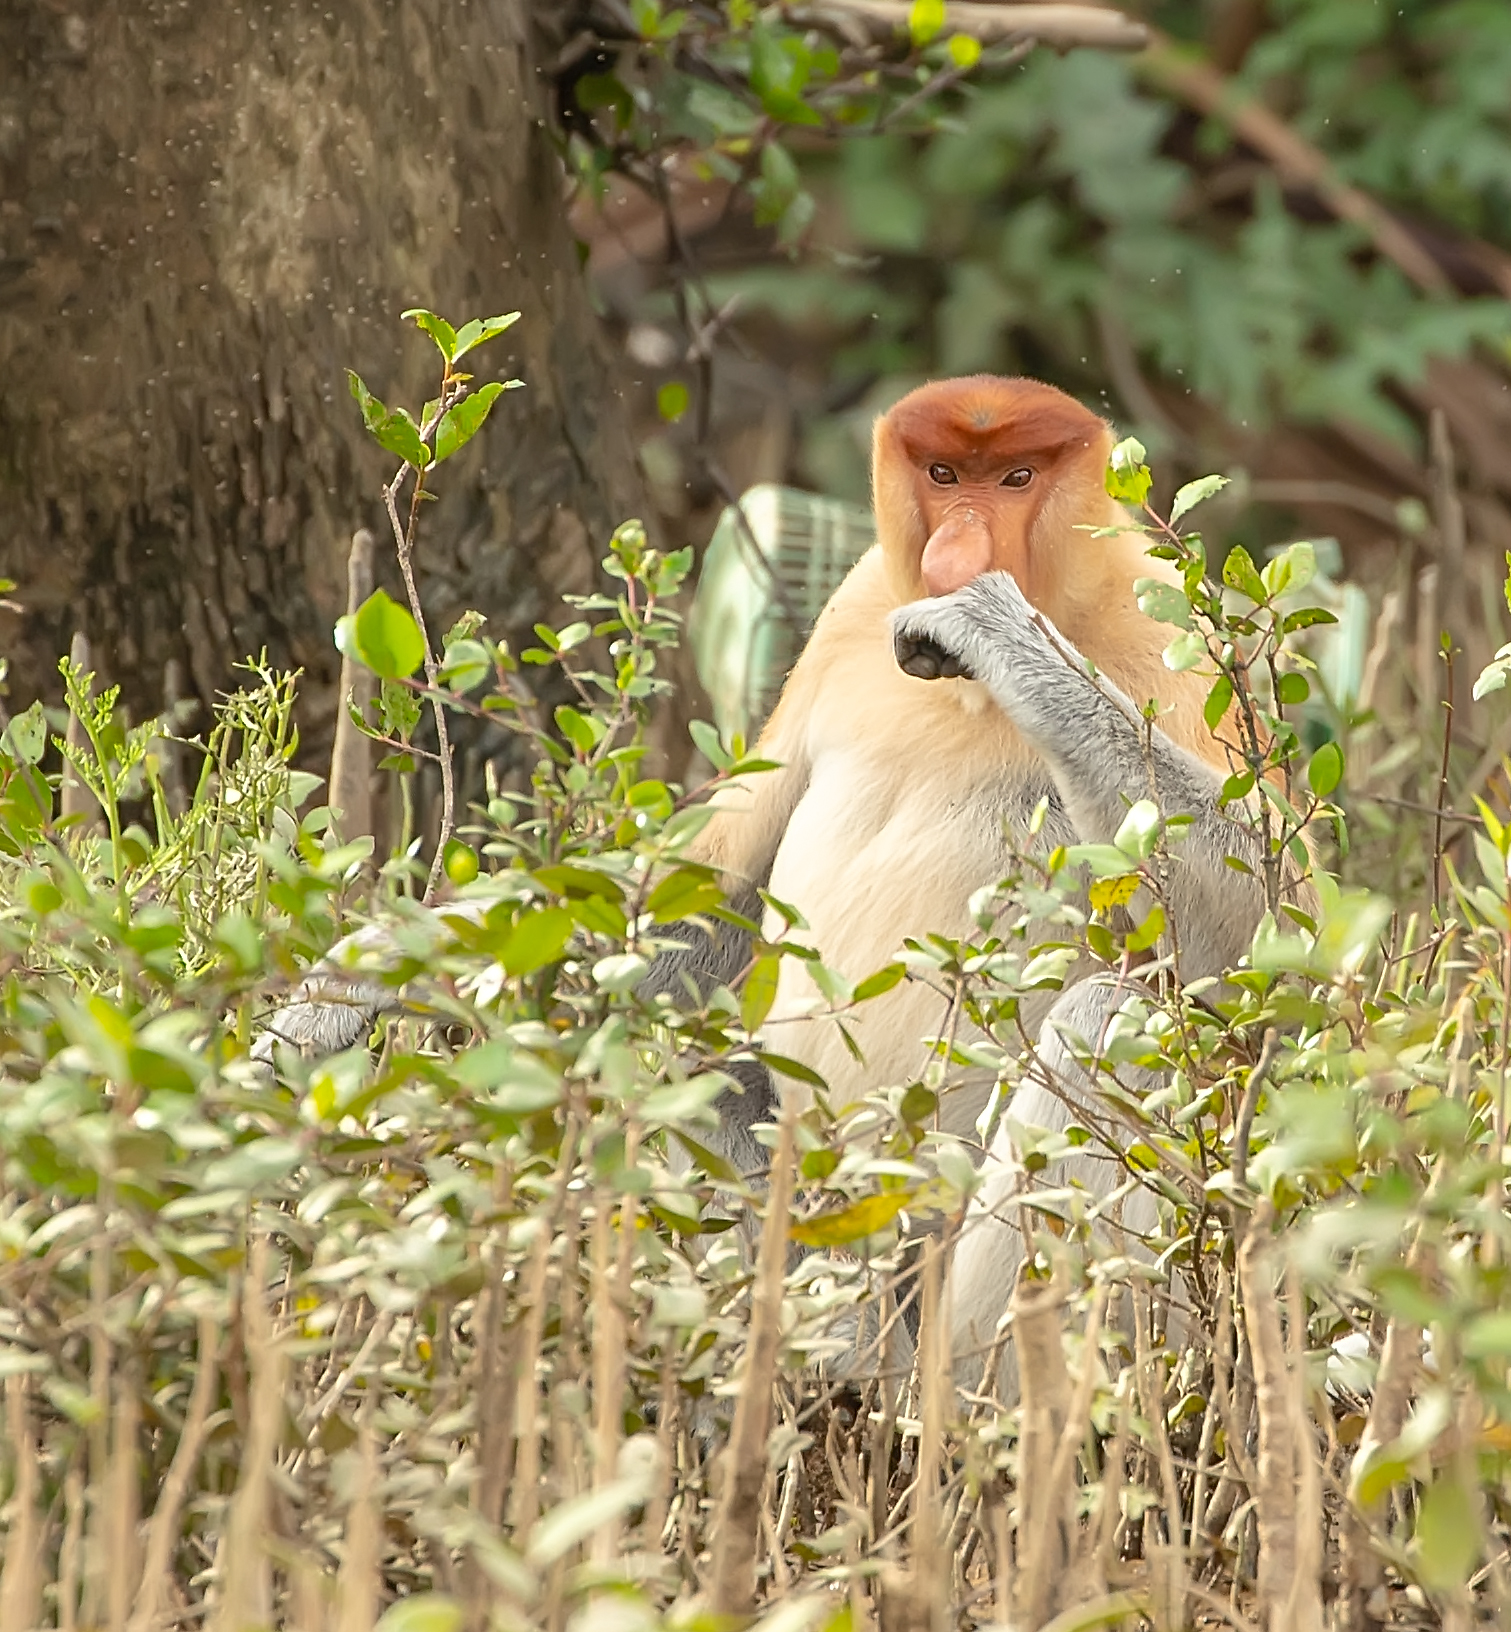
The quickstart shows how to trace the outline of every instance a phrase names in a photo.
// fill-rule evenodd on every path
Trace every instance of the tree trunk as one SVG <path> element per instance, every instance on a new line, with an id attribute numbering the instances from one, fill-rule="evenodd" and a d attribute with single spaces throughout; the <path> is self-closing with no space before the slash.
<path id="1" fill-rule="evenodd" d="M 0 612 L 13 698 L 59 697 L 56 662 L 82 628 L 104 677 L 121 683 L 135 718 L 161 708 L 165 664 L 180 657 L 202 701 L 231 682 L 233 662 L 264 647 L 272 661 L 304 669 L 302 723 L 312 756 L 329 752 L 339 669 L 331 628 L 343 608 L 348 544 L 363 524 L 379 537 L 379 579 L 397 582 L 378 491 L 395 463 L 366 438 L 342 370 L 354 367 L 380 397 L 418 408 L 439 379 L 432 342 L 397 318 L 406 306 L 426 305 L 457 321 L 519 308 L 524 320 L 476 355 L 479 379 L 518 374 L 528 386 L 499 400 L 487 429 L 440 476 L 441 502 L 427 507 L 419 556 L 422 586 L 437 634 L 462 607 L 475 606 L 506 636 L 555 614 L 558 594 L 590 587 L 610 529 L 640 504 L 631 448 L 563 209 L 564 178 L 547 124 L 542 60 L 554 49 L 527 0 L 354 0 L 204 7 L 139 0 L 70 12 L 43 0 L 0 0 L 0 485 L 5 526 L 0 571 L 17 580 L 23 616 Z"/>

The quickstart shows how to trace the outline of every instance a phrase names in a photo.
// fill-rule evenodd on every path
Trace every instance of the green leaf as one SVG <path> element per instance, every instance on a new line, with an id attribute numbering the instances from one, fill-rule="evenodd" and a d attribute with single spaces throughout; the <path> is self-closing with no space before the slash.
<path id="1" fill-rule="evenodd" d="M 1182 518 L 1197 505 L 1214 495 L 1228 484 L 1228 478 L 1218 475 L 1207 475 L 1183 485 L 1174 497 L 1168 522 L 1173 530 Z"/>
<path id="2" fill-rule="evenodd" d="M 423 469 L 429 465 L 432 457 L 420 434 L 420 429 L 407 410 L 400 407 L 392 410 L 372 434 L 384 450 L 397 456 L 413 467 Z"/>
<path id="3" fill-rule="evenodd" d="M 1097 843 L 1068 846 L 1065 851 L 1066 859 L 1073 865 L 1087 864 L 1091 869 L 1094 877 L 1104 878 L 1111 877 L 1120 878 L 1129 871 L 1127 855 L 1113 845 Z"/>
<path id="4" fill-rule="evenodd" d="M 824 1090 L 828 1085 L 822 1075 L 804 1063 L 763 1049 L 756 1051 L 756 1058 L 769 1069 L 791 1079 Z"/>
<path id="5" fill-rule="evenodd" d="M 724 746 L 718 729 L 707 721 L 695 720 L 689 723 L 689 733 L 698 749 L 716 770 L 728 770 L 733 758 Z"/>
<path id="6" fill-rule="evenodd" d="M 42 703 L 35 700 L 26 710 L 12 717 L 0 739 L 0 743 L 20 764 L 33 765 L 39 764 L 45 754 L 47 743 L 47 726 Z"/>
<path id="7" fill-rule="evenodd" d="M 349 388 L 361 411 L 367 430 L 385 450 L 395 454 L 409 464 L 423 469 L 430 461 L 430 452 L 421 439 L 418 427 L 408 412 L 402 408 L 389 410 L 374 396 L 355 372 L 347 370 Z"/>
<path id="8" fill-rule="evenodd" d="M 368 431 L 375 433 L 388 415 L 384 404 L 371 393 L 359 375 L 347 369 L 350 393 L 358 404 Z"/>
<path id="9" fill-rule="evenodd" d="M 261 968 L 263 943 L 261 930 L 253 919 L 240 909 L 227 913 L 216 921 L 214 941 L 231 956 L 236 973 L 253 974 Z"/>
<path id="10" fill-rule="evenodd" d="M 1421 1503 L 1414 1542 L 1416 1569 L 1423 1585 L 1438 1591 L 1450 1591 L 1465 1585 L 1481 1556 L 1482 1542 L 1478 1495 L 1460 1478 L 1446 1471 L 1429 1487 Z"/>
<path id="11" fill-rule="evenodd" d="M 559 705 L 553 714 L 558 728 L 575 749 L 585 755 L 591 753 L 601 738 L 602 730 L 594 721 L 569 705 Z"/>
<path id="12" fill-rule="evenodd" d="M 1284 706 L 1297 706 L 1306 701 L 1310 695 L 1310 685 L 1305 676 L 1298 672 L 1288 671 L 1279 676 L 1277 686 L 1277 700 Z"/>
<path id="13" fill-rule="evenodd" d="M 1320 799 L 1327 799 L 1340 784 L 1344 771 L 1344 754 L 1338 743 L 1331 741 L 1322 745 L 1313 756 L 1307 769 L 1307 780 L 1312 791 Z"/>
<path id="14" fill-rule="evenodd" d="M 1466 1327 L 1463 1339 L 1463 1352 L 1467 1357 L 1480 1359 L 1511 1354 L 1511 1311 L 1502 1310 L 1476 1317 Z"/>
<path id="15" fill-rule="evenodd" d="M 1321 607 L 1309 607 L 1299 609 L 1285 617 L 1280 626 L 1282 634 L 1287 634 L 1313 626 L 1337 624 L 1338 618 L 1331 612 Z"/>
<path id="16" fill-rule="evenodd" d="M 385 736 L 395 736 L 407 740 L 419 722 L 422 710 L 421 700 L 410 690 L 396 681 L 386 679 L 381 682 L 378 702 L 380 725 Z"/>
<path id="17" fill-rule="evenodd" d="M 822 1248 L 841 1246 L 875 1233 L 890 1224 L 914 1197 L 912 1191 L 891 1191 L 863 1198 L 841 1209 L 821 1214 L 810 1220 L 792 1225 L 789 1233 L 793 1240 L 804 1246 Z"/>
<path id="18" fill-rule="evenodd" d="M 899 1113 L 903 1121 L 911 1126 L 917 1126 L 931 1119 L 938 1109 L 939 1095 L 921 1083 L 915 1082 L 906 1089 L 899 1106 Z"/>
<path id="19" fill-rule="evenodd" d="M 769 1013 L 777 994 L 780 970 L 780 957 L 775 954 L 766 954 L 756 960 L 745 981 L 741 996 L 741 1022 L 748 1034 L 757 1032 Z"/>
<path id="20" fill-rule="evenodd" d="M 1297 593 L 1313 580 L 1316 573 L 1316 551 L 1311 541 L 1300 541 L 1291 545 L 1266 564 L 1261 575 L 1267 593 L 1273 597 L 1289 592 Z"/>
<path id="21" fill-rule="evenodd" d="M 1511 674 L 1511 644 L 1499 649 L 1494 660 L 1481 671 L 1472 688 L 1472 698 L 1477 701 L 1489 693 L 1504 689 Z"/>
<path id="22" fill-rule="evenodd" d="M 709 876 L 705 869 L 680 866 L 660 881 L 648 897 L 646 905 L 657 923 L 670 923 L 722 905 L 726 896 L 717 879 Z"/>
<path id="23" fill-rule="evenodd" d="M 802 96 L 812 70 L 812 53 L 802 37 L 792 31 L 778 35 L 762 23 L 756 23 L 751 29 L 750 84 L 768 114 L 782 122 L 812 125 L 823 123 L 819 114 L 805 103 Z"/>
<path id="24" fill-rule="evenodd" d="M 1118 850 L 1132 859 L 1141 861 L 1152 854 L 1158 842 L 1162 826 L 1160 811 L 1153 800 L 1143 799 L 1136 801 L 1129 809 L 1112 841 Z"/>
<path id="25" fill-rule="evenodd" d="M 1146 616 L 1157 622 L 1173 625 L 1184 630 L 1191 629 L 1191 608 L 1189 600 L 1181 588 L 1159 579 L 1143 578 L 1134 581 L 1138 607 Z"/>
<path id="26" fill-rule="evenodd" d="M 545 907 L 523 915 L 505 945 L 499 959 L 506 972 L 512 976 L 522 976 L 533 972 L 556 959 L 565 948 L 572 934 L 574 921 L 570 912 L 560 907 Z"/>
<path id="27" fill-rule="evenodd" d="M 462 1607 L 453 1599 L 438 1593 L 419 1593 L 400 1598 L 387 1609 L 376 1624 L 374 1632 L 460 1632 L 464 1618 Z"/>
<path id="28" fill-rule="evenodd" d="M 910 37 L 915 48 L 921 49 L 941 33 L 946 23 L 946 9 L 945 0 L 913 0 L 910 10 L 908 22 Z"/>
<path id="29" fill-rule="evenodd" d="M 1255 774 L 1251 769 L 1232 773 L 1225 781 L 1218 795 L 1219 808 L 1247 797 L 1255 785 Z"/>
<path id="30" fill-rule="evenodd" d="M 853 999 L 857 1002 L 864 1002 L 890 991 L 905 978 L 907 971 L 904 963 L 896 962 L 887 965 L 864 979 L 854 988 Z"/>
<path id="31" fill-rule="evenodd" d="M 1246 549 L 1239 544 L 1230 551 L 1224 563 L 1222 575 L 1224 582 L 1229 586 L 1240 591 L 1257 603 L 1262 603 L 1266 598 L 1265 587 Z"/>
<path id="32" fill-rule="evenodd" d="M 623 994 L 632 991 L 641 981 L 650 966 L 646 959 L 635 953 L 619 953 L 610 955 L 597 961 L 592 970 L 593 980 L 600 990 L 612 994 Z M 670 1114 L 662 1110 L 661 1115 Z"/>
<path id="33" fill-rule="evenodd" d="M 1166 667 L 1173 672 L 1186 672 L 1199 666 L 1208 656 L 1204 639 L 1198 632 L 1187 630 L 1176 635 L 1163 650 L 1162 659 Z"/>
<path id="34" fill-rule="evenodd" d="M 457 361 L 477 346 L 504 332 L 520 320 L 521 312 L 514 312 L 479 320 L 471 320 L 457 332 L 453 361 Z"/>
<path id="35" fill-rule="evenodd" d="M 377 589 L 355 613 L 341 617 L 336 627 L 335 644 L 343 654 L 361 663 L 385 680 L 400 680 L 412 674 L 424 661 L 425 645 L 416 622 L 408 609 L 400 606 L 382 589 Z"/>
<path id="36" fill-rule="evenodd" d="M 621 79 L 613 73 L 587 73 L 574 81 L 573 96 L 578 107 L 588 113 L 612 109 L 617 127 L 622 130 L 627 128 L 634 116 L 635 107 L 633 98 Z"/>
<path id="37" fill-rule="evenodd" d="M 443 652 L 443 661 L 439 677 L 441 683 L 462 694 L 472 691 L 484 682 L 492 672 L 493 664 L 487 649 L 481 642 L 466 638 L 449 640 Z"/>
<path id="38" fill-rule="evenodd" d="M 1203 716 L 1209 730 L 1216 733 L 1224 718 L 1232 702 L 1234 690 L 1231 680 L 1227 675 L 1220 675 L 1209 692 L 1203 710 Z"/>
<path id="39" fill-rule="evenodd" d="M 491 380 L 453 407 L 447 409 L 436 427 L 436 465 L 465 446 L 478 434 L 493 405 L 503 396 L 504 388 L 497 380 Z"/>
<path id="40" fill-rule="evenodd" d="M 410 308 L 401 313 L 401 319 L 413 320 L 420 329 L 431 336 L 446 362 L 450 364 L 456 356 L 457 334 L 449 323 L 435 314 L 422 308 Z"/>
<path id="41" fill-rule="evenodd" d="M 1166 925 L 1166 917 L 1163 907 L 1157 903 L 1152 908 L 1142 924 L 1125 938 L 1125 947 L 1130 952 L 1141 952 L 1153 946 L 1164 932 Z"/>
<path id="42" fill-rule="evenodd" d="M 530 1532 L 526 1556 L 531 1567 L 541 1572 L 604 1526 L 631 1508 L 644 1502 L 647 1494 L 646 1483 L 641 1477 L 625 1477 L 557 1504 L 536 1521 Z"/>
<path id="43" fill-rule="evenodd" d="M 657 392 L 657 409 L 661 418 L 670 423 L 677 423 L 685 414 L 690 404 L 690 394 L 686 385 L 679 381 L 671 380 L 662 384 Z"/>
<path id="44" fill-rule="evenodd" d="M 496 380 L 485 385 L 446 411 L 435 429 L 435 463 L 442 462 L 464 446 L 481 427 L 487 418 L 493 404 L 506 388 Z"/>
<path id="45" fill-rule="evenodd" d="M 1138 508 L 1145 504 L 1152 482 L 1152 476 L 1145 461 L 1146 449 L 1136 438 L 1129 437 L 1118 443 L 1111 452 L 1104 480 L 1107 493 L 1114 499 Z"/>

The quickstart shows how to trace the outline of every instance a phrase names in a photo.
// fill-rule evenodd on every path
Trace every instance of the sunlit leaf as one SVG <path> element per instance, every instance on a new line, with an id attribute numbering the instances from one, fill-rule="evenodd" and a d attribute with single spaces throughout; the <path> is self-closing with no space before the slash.
<path id="1" fill-rule="evenodd" d="M 434 439 L 434 458 L 437 463 L 445 460 L 463 446 L 475 435 L 487 418 L 493 404 L 506 388 L 502 383 L 495 381 L 486 384 L 446 411 L 436 427 Z"/>
<path id="2" fill-rule="evenodd" d="M 519 321 L 521 313 L 517 311 L 480 320 L 470 321 L 457 330 L 453 360 L 458 360 L 478 345 L 499 335 Z"/>
<path id="3" fill-rule="evenodd" d="M 401 313 L 402 318 L 414 321 L 419 328 L 431 336 L 447 363 L 453 362 L 456 354 L 457 334 L 449 323 L 435 314 L 422 308 L 410 308 Z"/>
<path id="4" fill-rule="evenodd" d="M 824 1213 L 804 1222 L 793 1224 L 790 1229 L 791 1238 L 802 1245 L 817 1248 L 841 1246 L 875 1233 L 889 1225 L 913 1198 L 909 1191 L 889 1191 L 863 1198 L 835 1211 Z"/>
<path id="5" fill-rule="evenodd" d="M 383 589 L 377 589 L 355 613 L 342 617 L 337 624 L 335 642 L 343 654 L 361 663 L 385 680 L 405 679 L 421 666 L 425 656 L 424 642 L 417 624 L 409 610 L 393 601 Z"/>
<path id="6" fill-rule="evenodd" d="M 1169 517 L 1170 526 L 1174 528 L 1185 515 L 1197 505 L 1214 495 L 1228 484 L 1228 478 L 1218 475 L 1207 475 L 1183 485 L 1177 492 L 1173 500 Z"/>
<path id="7" fill-rule="evenodd" d="M 1113 499 L 1141 508 L 1147 499 L 1152 483 L 1152 477 L 1146 462 L 1146 451 L 1142 443 L 1130 436 L 1118 443 L 1111 452 L 1105 478 L 1106 491 Z"/>
<path id="8" fill-rule="evenodd" d="M 756 960 L 744 984 L 741 995 L 741 1022 L 748 1033 L 755 1033 L 764 1022 L 775 1000 L 780 976 L 780 957 L 774 954 L 766 954 Z"/>

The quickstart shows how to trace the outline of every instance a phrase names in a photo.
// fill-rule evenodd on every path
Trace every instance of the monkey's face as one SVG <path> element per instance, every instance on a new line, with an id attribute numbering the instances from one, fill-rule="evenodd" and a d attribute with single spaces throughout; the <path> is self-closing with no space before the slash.
<path id="1" fill-rule="evenodd" d="M 1106 502 L 1100 479 L 1110 432 L 1103 421 L 1059 390 L 1032 380 L 979 376 L 930 384 L 907 395 L 877 423 L 873 479 L 879 532 L 898 589 L 905 597 L 950 595 L 987 571 L 1005 570 L 1042 606 L 1053 592 L 1068 510 L 1071 520 L 1099 519 Z"/>

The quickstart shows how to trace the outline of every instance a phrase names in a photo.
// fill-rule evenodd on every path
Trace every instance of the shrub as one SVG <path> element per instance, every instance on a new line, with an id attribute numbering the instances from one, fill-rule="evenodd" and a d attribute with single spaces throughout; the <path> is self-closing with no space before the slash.
<path id="1" fill-rule="evenodd" d="M 609 592 L 572 599 L 569 621 L 524 651 L 493 642 L 475 619 L 434 651 L 413 610 L 375 597 L 341 628 L 386 684 L 374 718 L 397 776 L 411 768 L 422 706 L 529 737 L 539 755 L 530 786 L 443 827 L 428 871 L 415 843 L 372 870 L 293 766 L 293 678 L 255 663 L 200 748 L 203 769 L 186 810 L 172 810 L 161 775 L 164 723 L 129 726 L 66 665 L 75 731 L 50 745 L 93 793 L 100 819 L 58 820 L 61 769 L 52 755 L 40 708 L 14 716 L 0 742 L 0 1363 L 8 1477 L 0 1626 L 1108 1625 L 1261 1614 L 1273 1626 L 1503 1613 L 1509 1310 L 1504 1243 L 1511 830 L 1481 807 L 1472 871 L 1449 867 L 1451 911 L 1413 917 L 1314 868 L 1318 909 L 1269 915 L 1227 986 L 1183 984 L 1158 904 L 1179 825 L 1136 805 L 1112 843 L 1026 856 L 980 896 L 974 942 L 921 934 L 882 972 L 809 964 L 840 1015 L 902 978 L 949 983 L 978 1040 L 941 1039 L 920 1079 L 852 1105 L 812 1101 L 771 1128 L 771 1185 L 746 1183 L 707 1147 L 730 1069 L 758 1054 L 780 1077 L 804 1070 L 759 1039 L 779 959 L 803 955 L 803 922 L 779 905 L 746 971 L 703 1001 L 639 983 L 672 925 L 690 916 L 739 922 L 688 846 L 721 782 L 762 773 L 745 743 L 695 727 L 711 786 L 683 791 L 646 774 L 647 721 L 687 557 L 655 552 L 635 523 L 612 540 Z M 964 1067 L 999 1073 L 991 1120 L 1027 1064 L 1016 1008 L 1076 962 L 1114 969 L 1153 952 L 1100 1055 L 1105 1117 L 1094 1127 L 1019 1132 L 1029 1172 L 1090 1139 L 1126 1147 L 1127 1182 L 1158 1193 L 1162 1220 L 1145 1257 L 1112 1253 L 1085 1196 L 1041 1187 L 1025 1203 L 1036 1251 L 1012 1305 L 1024 1395 L 954 1392 L 937 1317 L 941 1253 L 907 1245 L 920 1220 L 949 1239 L 977 1182 L 968 1149 L 933 1130 L 937 1100 Z M 1108 478 L 1177 565 L 1185 594 L 1146 587 L 1146 609 L 1173 624 L 1170 664 L 1212 667 L 1210 722 L 1239 721 L 1240 763 L 1225 794 L 1285 854 L 1324 824 L 1346 843 L 1336 741 L 1307 750 L 1303 545 L 1262 566 L 1230 555 L 1219 585 L 1179 524 L 1214 482 L 1186 490 L 1168 519 L 1149 512 L 1142 449 L 1124 444 Z M 258 1023 L 315 958 L 346 941 L 353 968 L 384 993 L 374 1052 L 278 1050 L 271 1073 L 249 1050 Z M 430 480 L 445 416 L 476 398 L 457 374 L 459 334 L 423 313 L 446 361 L 387 496 L 412 589 L 400 495 Z M 907 1300 L 923 1305 L 916 1362 L 831 1380 L 827 1362 L 862 1330 L 887 1355 Z M 543 716 L 535 671 L 565 675 L 576 700 Z M 1118 1072 L 1130 1063 L 1160 1071 L 1155 1093 L 1133 1093 Z M 1111 1300 L 1131 1292 L 1132 1344 L 1112 1328 Z M 392 442 L 398 418 L 359 393 L 369 423 Z M 1114 912 L 1142 885 L 1151 904 L 1125 929 Z M 1055 922 L 1054 944 L 1030 944 L 1029 918 Z"/>

